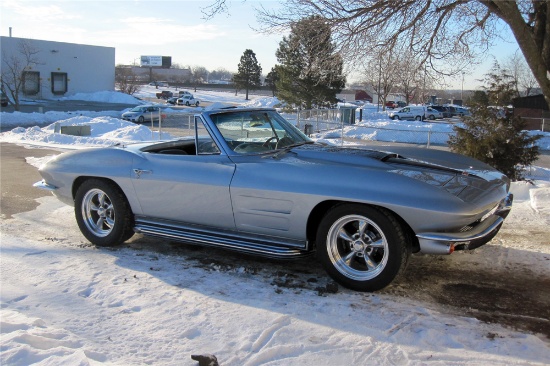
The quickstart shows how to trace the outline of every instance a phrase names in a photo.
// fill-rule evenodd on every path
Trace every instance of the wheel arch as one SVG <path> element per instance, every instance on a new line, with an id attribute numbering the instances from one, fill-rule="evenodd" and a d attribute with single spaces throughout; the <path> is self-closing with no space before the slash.
<path id="1" fill-rule="evenodd" d="M 392 210 L 389 209 L 382 206 L 360 202 L 333 200 L 328 200 L 318 203 L 312 210 L 308 218 L 306 229 L 306 236 L 308 241 L 313 244 L 311 249 L 314 249 L 317 241 L 316 234 L 317 236 L 317 229 L 326 213 L 338 206 L 349 204 L 357 204 L 372 207 L 394 217 L 402 228 L 407 238 L 407 242 L 410 243 L 412 252 L 415 253 L 420 250 L 419 242 L 413 230 L 409 225 L 402 217 Z"/>
<path id="2" fill-rule="evenodd" d="M 115 181 L 111 179 L 103 177 L 93 176 L 78 176 L 73 182 L 72 188 L 71 191 L 73 201 L 75 200 L 76 194 L 80 186 L 86 181 L 92 179 L 100 180 L 111 183 L 112 184 L 116 186 L 124 196 L 128 202 L 128 198 L 126 194 L 119 184 Z"/>

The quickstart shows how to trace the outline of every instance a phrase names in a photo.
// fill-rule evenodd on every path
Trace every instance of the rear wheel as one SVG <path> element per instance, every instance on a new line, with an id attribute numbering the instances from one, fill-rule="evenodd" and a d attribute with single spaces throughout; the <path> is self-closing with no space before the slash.
<path id="1" fill-rule="evenodd" d="M 75 198 L 75 214 L 78 225 L 83 235 L 93 244 L 99 246 L 110 246 L 120 244 L 133 236 L 134 219 L 128 202 L 122 191 L 113 183 L 105 180 L 95 179 L 89 179 L 82 184 L 78 189 Z"/>
<path id="2" fill-rule="evenodd" d="M 317 234 L 317 254 L 320 261 L 327 272 L 332 278 L 345 287 L 359 291 L 375 291 L 383 288 L 390 284 L 406 267 L 411 249 L 406 240 L 405 232 L 394 216 L 385 210 L 357 204 L 344 204 L 336 207 L 327 213 L 319 226 Z"/>
<path id="3" fill-rule="evenodd" d="M 420 121 L 422 120 L 422 117 L 421 116 L 417 116 L 416 115 L 415 120 Z"/>
<path id="4" fill-rule="evenodd" d="M 197 107 L 199 106 L 199 102 L 198 100 L 195 104 L 196 108 Z"/>

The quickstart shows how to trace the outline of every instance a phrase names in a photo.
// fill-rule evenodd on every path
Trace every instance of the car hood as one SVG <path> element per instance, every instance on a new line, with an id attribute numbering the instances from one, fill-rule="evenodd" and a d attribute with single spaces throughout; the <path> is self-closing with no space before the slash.
<path id="1" fill-rule="evenodd" d="M 450 152 L 432 149 L 401 147 L 389 147 L 383 150 L 376 148 L 356 148 L 325 146 L 318 144 L 303 146 L 293 150 L 296 158 L 313 162 L 329 164 L 342 164 L 393 173 L 443 189 L 466 202 L 472 202 L 489 192 L 499 191 L 508 192 L 510 183 L 509 179 L 503 174 L 486 164 L 472 158 Z"/>

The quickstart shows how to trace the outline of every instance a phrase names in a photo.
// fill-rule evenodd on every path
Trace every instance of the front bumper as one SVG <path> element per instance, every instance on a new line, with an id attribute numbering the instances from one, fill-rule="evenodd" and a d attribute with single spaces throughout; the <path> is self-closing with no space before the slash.
<path id="1" fill-rule="evenodd" d="M 45 180 L 41 180 L 41 181 L 34 183 L 33 186 L 40 189 L 52 192 L 57 190 L 57 187 L 56 187 L 45 182 Z"/>
<path id="2" fill-rule="evenodd" d="M 500 229 L 505 219 L 510 212 L 513 201 L 513 195 L 509 193 L 506 198 L 502 200 L 495 210 L 484 219 L 458 232 L 443 232 L 423 233 L 417 234 L 420 247 L 420 253 L 427 254 L 450 254 L 456 250 L 470 250 L 475 249 L 485 244 L 494 238 Z"/>

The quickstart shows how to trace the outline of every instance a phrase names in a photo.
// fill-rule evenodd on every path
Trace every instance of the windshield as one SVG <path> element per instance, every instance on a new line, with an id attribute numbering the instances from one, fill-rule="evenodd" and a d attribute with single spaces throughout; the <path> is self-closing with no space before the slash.
<path id="1" fill-rule="evenodd" d="M 264 153 L 284 148 L 284 147 L 305 142 L 310 142 L 311 140 L 295 127 L 288 122 L 275 111 L 234 111 L 236 112 L 215 114 L 210 116 L 212 120 L 231 149 L 236 153 L 241 154 Z"/>
<path id="2" fill-rule="evenodd" d="M 130 112 L 141 112 L 146 109 L 143 108 L 145 107 L 138 106 L 135 107 L 130 110 Z"/>

